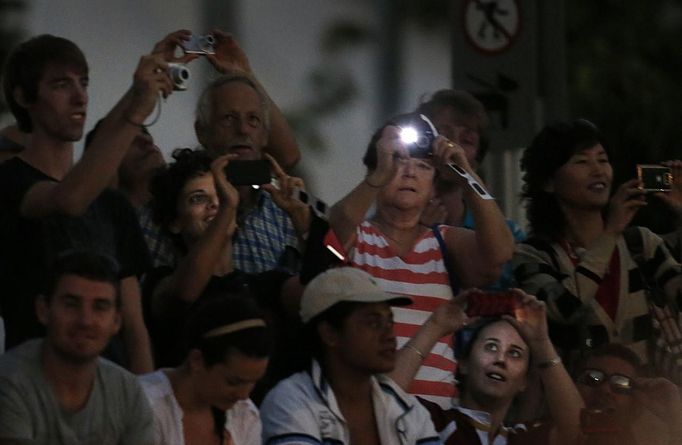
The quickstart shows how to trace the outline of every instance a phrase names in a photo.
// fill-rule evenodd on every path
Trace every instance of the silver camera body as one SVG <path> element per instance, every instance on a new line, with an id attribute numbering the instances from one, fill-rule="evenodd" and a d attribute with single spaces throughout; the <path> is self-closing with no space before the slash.
<path id="1" fill-rule="evenodd" d="M 177 91 L 183 91 L 187 89 L 187 83 L 190 77 L 190 71 L 185 65 L 177 63 L 168 63 L 168 74 L 173 84 L 173 89 Z"/>
<path id="2" fill-rule="evenodd" d="M 215 54 L 215 39 L 212 34 L 200 35 L 193 35 L 188 40 L 182 43 L 182 46 L 186 54 L 198 54 L 202 55 L 211 54 Z"/>

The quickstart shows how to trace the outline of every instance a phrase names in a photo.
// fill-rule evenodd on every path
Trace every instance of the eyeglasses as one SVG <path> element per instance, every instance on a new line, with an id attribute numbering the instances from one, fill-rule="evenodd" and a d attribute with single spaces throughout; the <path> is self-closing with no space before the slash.
<path id="1" fill-rule="evenodd" d="M 591 387 L 597 387 L 603 385 L 608 379 L 609 386 L 614 392 L 627 395 L 631 394 L 634 388 L 633 379 L 627 376 L 620 374 L 613 374 L 609 375 L 602 371 L 597 369 L 585 369 L 580 375 L 577 380 L 578 382 Z"/>
<path id="2" fill-rule="evenodd" d="M 456 164 L 450 163 L 447 165 L 455 172 L 459 175 L 466 180 L 469 185 L 482 199 L 487 200 L 494 200 L 494 197 L 488 193 L 488 192 L 473 176 Z"/>

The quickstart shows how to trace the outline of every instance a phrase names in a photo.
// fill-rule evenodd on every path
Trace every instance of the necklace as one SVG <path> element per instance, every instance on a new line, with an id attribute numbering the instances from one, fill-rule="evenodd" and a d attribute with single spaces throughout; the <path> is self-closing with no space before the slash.
<path id="1" fill-rule="evenodd" d="M 418 225 L 412 228 L 405 230 L 406 236 L 398 238 L 394 235 L 388 234 L 391 232 L 395 233 L 396 229 L 392 227 L 387 225 L 380 221 L 374 218 L 373 222 L 379 229 L 383 235 L 396 244 L 401 247 L 403 247 L 414 242 L 414 241 L 419 235 L 421 231 L 421 227 Z M 400 228 L 396 230 L 400 233 Z M 409 234 L 406 233 L 409 229 Z"/>

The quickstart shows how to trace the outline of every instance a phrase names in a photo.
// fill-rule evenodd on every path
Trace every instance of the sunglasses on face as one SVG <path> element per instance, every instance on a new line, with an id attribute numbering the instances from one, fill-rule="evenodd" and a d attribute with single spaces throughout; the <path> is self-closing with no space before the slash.
<path id="1" fill-rule="evenodd" d="M 633 379 L 627 376 L 619 374 L 613 374 L 609 375 L 602 371 L 597 369 L 585 369 L 577 379 L 578 382 L 591 387 L 596 387 L 600 386 L 608 381 L 610 387 L 614 392 L 622 394 L 630 395 L 634 389 Z"/>

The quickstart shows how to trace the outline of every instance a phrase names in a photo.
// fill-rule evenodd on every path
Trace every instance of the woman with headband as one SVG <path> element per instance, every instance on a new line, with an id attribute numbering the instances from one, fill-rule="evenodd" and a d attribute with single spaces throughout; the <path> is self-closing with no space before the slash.
<path id="1" fill-rule="evenodd" d="M 198 308 L 190 315 L 184 332 L 185 360 L 179 367 L 162 369 L 139 378 L 151 405 L 155 421 L 155 443 L 181 445 L 206 444 L 229 445 L 255 445 L 261 443 L 261 423 L 258 410 L 249 397 L 254 385 L 265 373 L 272 344 L 272 338 L 260 311 L 250 299 L 234 298 L 228 301 L 213 300 Z"/>

